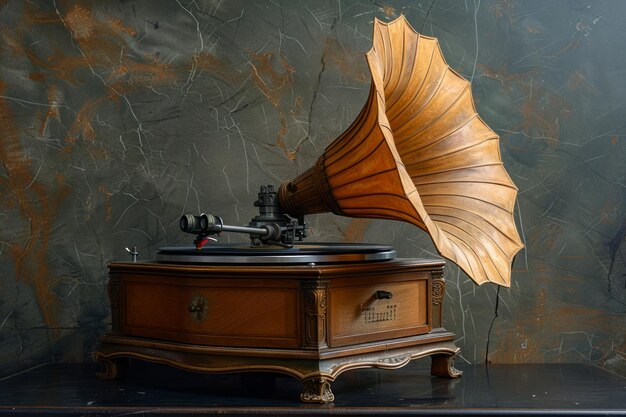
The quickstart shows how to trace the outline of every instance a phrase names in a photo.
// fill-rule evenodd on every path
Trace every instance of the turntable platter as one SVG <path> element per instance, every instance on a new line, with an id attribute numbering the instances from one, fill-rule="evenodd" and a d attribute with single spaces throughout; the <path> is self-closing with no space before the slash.
<path id="1" fill-rule="evenodd" d="M 396 251 L 392 246 L 368 244 L 318 243 L 302 243 L 289 248 L 269 245 L 257 247 L 252 247 L 247 244 L 215 244 L 197 249 L 193 247 L 160 247 L 155 259 L 160 262 L 186 263 L 197 264 L 288 264 L 331 263 L 372 261 L 382 261 L 396 258 Z"/>

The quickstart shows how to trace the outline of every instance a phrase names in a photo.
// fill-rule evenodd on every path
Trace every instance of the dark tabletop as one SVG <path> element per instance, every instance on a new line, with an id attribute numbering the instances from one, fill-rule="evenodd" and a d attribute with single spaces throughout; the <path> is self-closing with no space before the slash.
<path id="1" fill-rule="evenodd" d="M 48 365 L 0 380 L 0 414 L 107 415 L 143 415 L 166 414 L 189 415 L 212 414 L 241 415 L 262 414 L 271 415 L 306 414 L 380 415 L 385 414 L 398 415 L 417 414 L 440 415 L 464 414 L 571 415 L 626 415 L 626 379 L 599 368 L 585 365 L 497 365 L 463 368 L 464 376 L 454 380 L 431 377 L 421 363 L 412 363 L 401 369 L 391 371 L 370 369 L 350 371 L 340 375 L 332 387 L 336 400 L 329 405 L 304 404 L 299 401 L 301 382 L 287 376 L 267 374 L 241 374 L 209 375 L 190 373 L 159 365 L 132 362 L 127 378 L 120 381 L 102 381 L 95 379 L 92 366 L 60 364 Z"/>

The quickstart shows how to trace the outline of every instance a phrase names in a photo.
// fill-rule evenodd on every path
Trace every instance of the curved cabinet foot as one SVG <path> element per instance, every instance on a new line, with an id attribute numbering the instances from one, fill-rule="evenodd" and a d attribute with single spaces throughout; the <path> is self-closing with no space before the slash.
<path id="1" fill-rule="evenodd" d="M 126 374 L 128 367 L 129 358 L 111 358 L 102 356 L 97 354 L 94 355 L 94 359 L 95 359 L 104 366 L 104 370 L 100 372 L 96 372 L 96 378 L 103 380 L 110 380 L 119 379 L 123 378 Z"/>
<path id="2" fill-rule="evenodd" d="M 303 381 L 303 390 L 300 397 L 301 401 L 313 403 L 324 403 L 333 402 L 335 397 L 331 389 L 330 380 L 325 377 L 315 377 Z"/>
<path id="3" fill-rule="evenodd" d="M 454 362 L 457 354 L 448 355 L 450 354 L 436 354 L 432 356 L 431 375 L 440 377 L 449 378 L 457 378 L 462 375 L 462 371 L 460 371 L 454 367 Z"/>

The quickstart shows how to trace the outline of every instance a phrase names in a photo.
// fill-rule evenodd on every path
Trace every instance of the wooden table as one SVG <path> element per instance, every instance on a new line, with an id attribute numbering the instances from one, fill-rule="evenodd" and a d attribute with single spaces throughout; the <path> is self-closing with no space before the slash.
<path id="1" fill-rule="evenodd" d="M 104 381 L 94 378 L 93 367 L 86 364 L 50 364 L 0 381 L 0 415 L 104 416 L 128 415 L 153 416 L 319 416 L 480 416 L 626 416 L 626 379 L 595 366 L 579 364 L 464 366 L 462 378 L 452 379 L 433 377 L 423 361 L 415 361 L 400 369 L 389 371 L 378 369 L 358 369 L 342 375 L 333 385 L 337 398 L 333 404 L 304 404 L 297 399 L 302 385 L 296 379 L 278 374 L 261 373 L 215 374 L 190 373 L 166 366 L 131 360 L 130 372 L 124 380 Z"/>

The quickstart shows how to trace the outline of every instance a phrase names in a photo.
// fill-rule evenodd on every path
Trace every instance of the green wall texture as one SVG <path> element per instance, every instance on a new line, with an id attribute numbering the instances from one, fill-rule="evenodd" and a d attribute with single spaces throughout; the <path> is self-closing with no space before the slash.
<path id="1" fill-rule="evenodd" d="M 284 0 L 34 1 L 0 0 L 0 376 L 50 362 L 88 360 L 98 338 L 111 324 L 106 290 L 108 262 L 128 259 L 124 247 L 137 246 L 142 260 L 151 258 L 160 246 L 192 243 L 178 229 L 178 217 L 186 211 L 218 213 L 229 224 L 246 224 L 254 214 L 253 204 L 259 185 L 288 180 L 309 167 L 333 139 L 349 126 L 365 103 L 371 83 L 364 56 L 371 45 L 373 18 L 390 21 L 403 13 L 416 30 L 438 38 L 449 65 L 471 81 L 479 115 L 500 135 L 503 162 L 520 190 L 515 217 L 526 248 L 517 255 L 510 289 L 475 285 L 454 265 L 448 262 L 445 326 L 456 333 L 463 363 L 516 363 L 581 362 L 598 364 L 619 372 L 625 372 L 626 333 L 626 53 L 626 2 L 565 0 L 288 1 Z M 416 227 L 399 222 L 350 219 L 329 214 L 310 216 L 311 240 L 394 244 L 402 257 L 431 257 L 435 251 L 428 236 Z M 222 241 L 245 242 L 245 237 L 229 235 Z"/>

